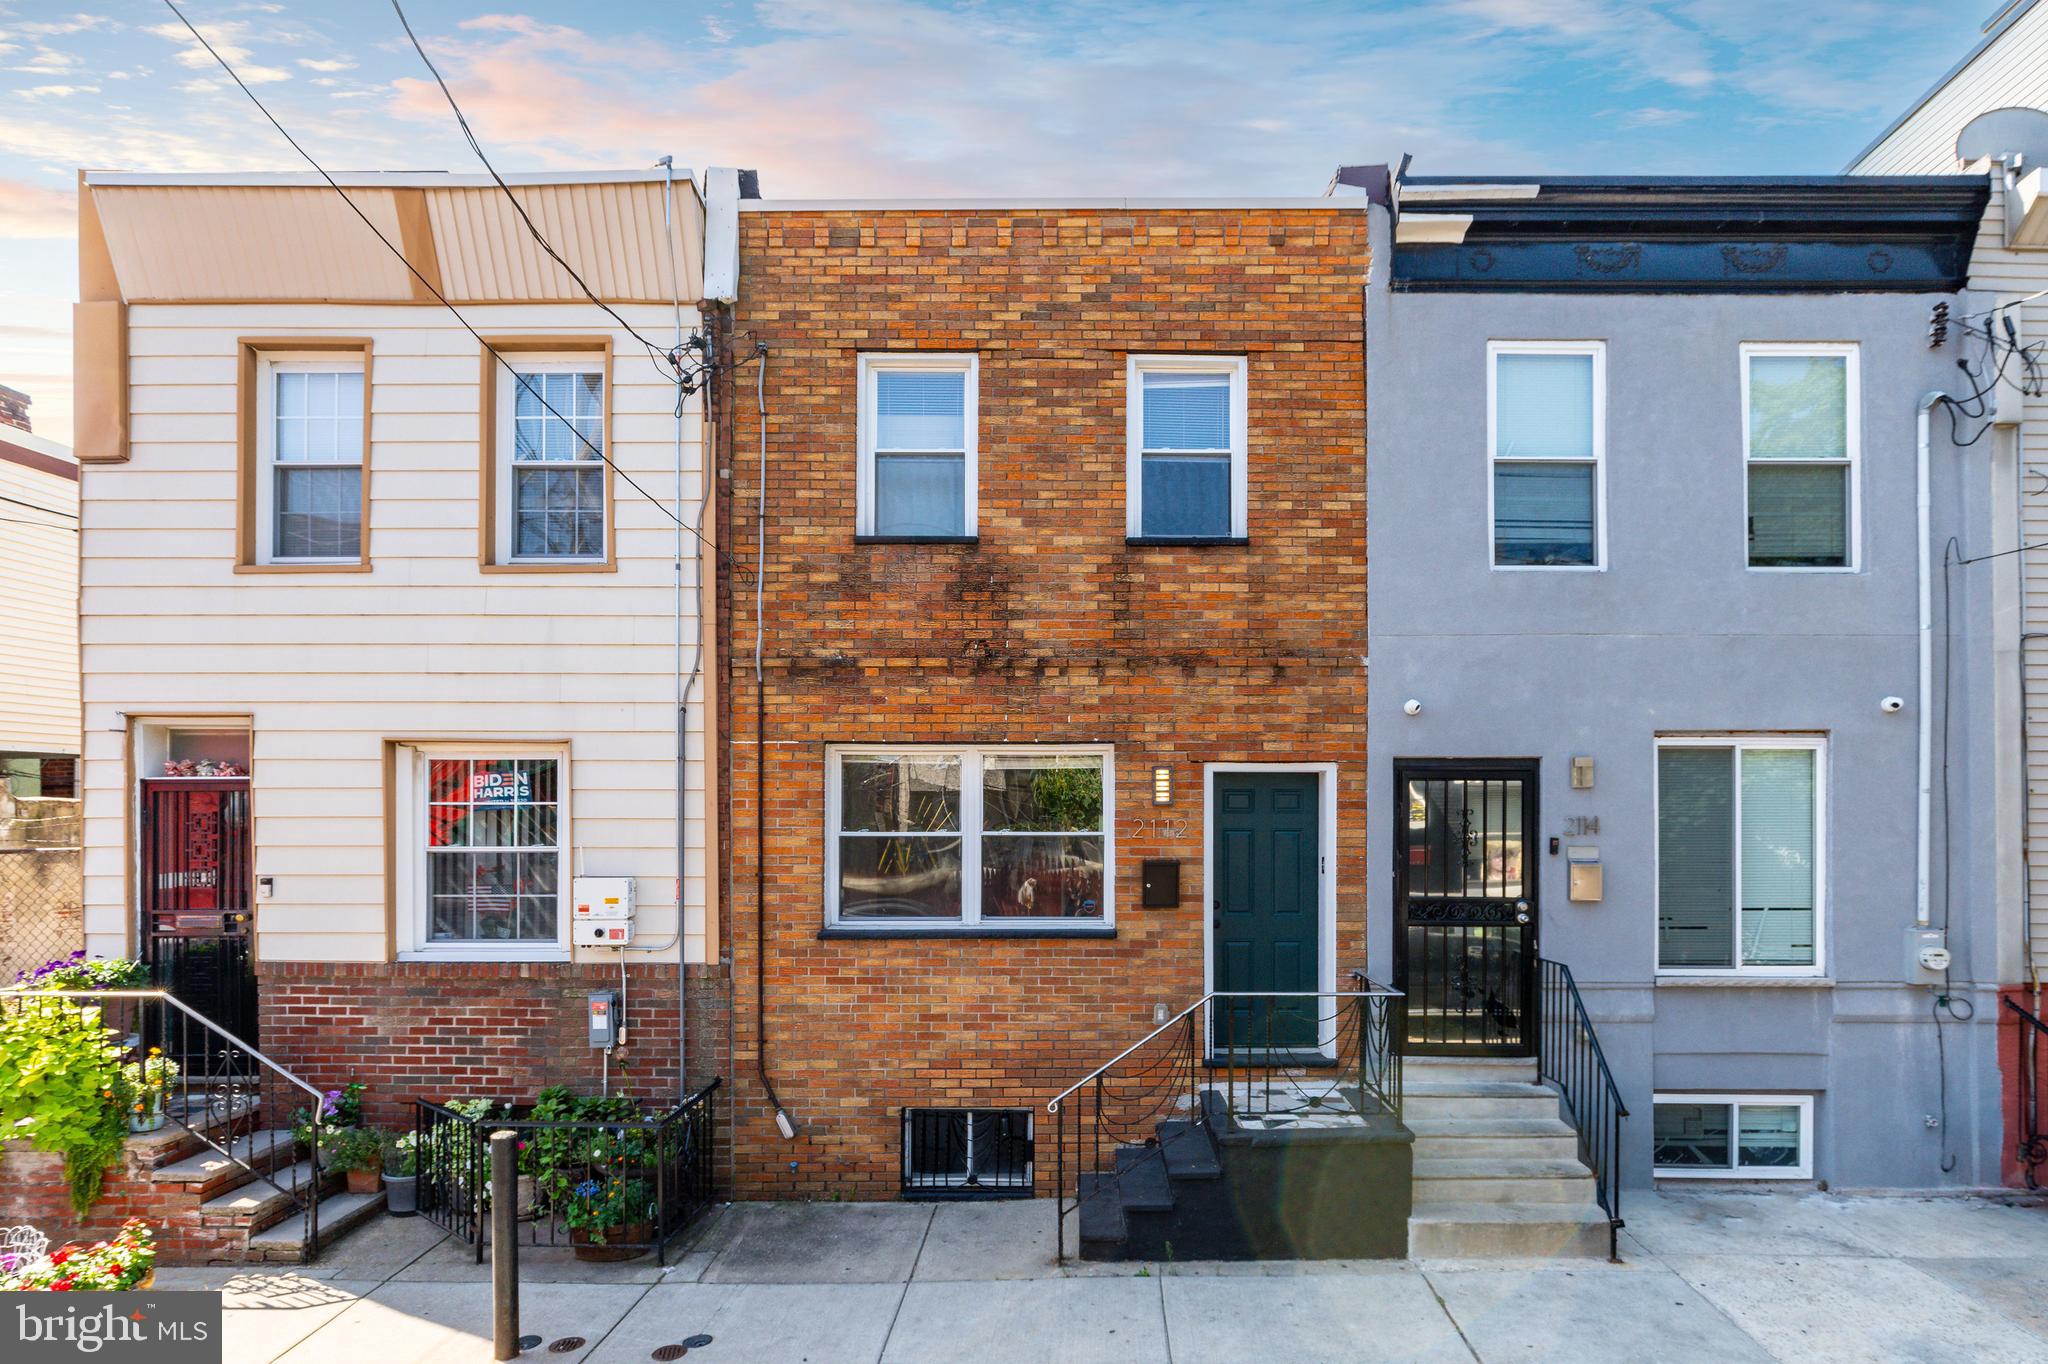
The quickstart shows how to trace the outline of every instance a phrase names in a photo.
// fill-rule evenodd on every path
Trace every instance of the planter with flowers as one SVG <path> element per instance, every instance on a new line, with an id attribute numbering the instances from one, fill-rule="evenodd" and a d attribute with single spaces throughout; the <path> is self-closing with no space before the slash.
<path id="1" fill-rule="evenodd" d="M 417 1166 L 416 1133 L 409 1131 L 398 1137 L 387 1149 L 383 1166 L 383 1183 L 387 1198 L 387 1210 L 394 1216 L 407 1217 L 417 1215 Z"/>
<path id="2" fill-rule="evenodd" d="M 323 1163 L 327 1169 L 343 1173 L 346 1177 L 348 1190 L 352 1193 L 373 1193 L 378 1191 L 388 1136 L 377 1128 L 350 1126 L 324 1129 L 321 1136 Z"/>
<path id="3" fill-rule="evenodd" d="M 139 1219 L 129 1219 L 113 1239 L 85 1245 L 71 1244 L 41 1256 L 0 1256 L 0 1291 L 114 1291 L 149 1288 L 153 1280 L 156 1253 L 149 1226 Z"/>
<path id="4" fill-rule="evenodd" d="M 120 1059 L 122 1049 L 103 1021 L 100 1008 L 60 998 L 27 994 L 13 997 L 0 1010 L 0 1128 L 64 1159 L 73 1208 L 82 1219 L 97 1201 L 105 1174 L 120 1154 L 128 1136 L 130 1109 L 128 1083 Z"/>
<path id="5" fill-rule="evenodd" d="M 143 1059 L 125 1063 L 122 1068 L 129 1101 L 129 1130 L 135 1134 L 159 1131 L 165 1124 L 165 1103 L 172 1085 L 180 1073 L 180 1066 L 157 1047 L 151 1047 Z"/>
<path id="6" fill-rule="evenodd" d="M 586 1179 L 572 1187 L 560 1213 L 568 1229 L 577 1260 L 605 1262 L 629 1260 L 646 1253 L 653 1240 L 653 1203 L 651 1190 L 643 1180 L 610 1176 Z"/>

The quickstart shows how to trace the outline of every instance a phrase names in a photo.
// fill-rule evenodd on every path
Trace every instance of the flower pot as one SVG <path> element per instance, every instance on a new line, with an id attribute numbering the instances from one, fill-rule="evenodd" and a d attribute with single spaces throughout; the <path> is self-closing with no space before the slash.
<path id="1" fill-rule="evenodd" d="M 396 1175 L 387 1173 L 383 1177 L 383 1183 L 387 1198 L 387 1210 L 394 1216 L 409 1217 L 417 1214 L 417 1175 Z"/>
<path id="2" fill-rule="evenodd" d="M 138 1134 L 158 1131 L 165 1126 L 166 1120 L 160 1095 L 146 1107 L 131 1110 L 128 1123 L 130 1132 Z"/>
<path id="3" fill-rule="evenodd" d="M 133 1287 L 133 1291 L 149 1290 L 153 1286 L 155 1279 L 155 1270 L 153 1266 Z"/>
<path id="4" fill-rule="evenodd" d="M 605 1232 L 606 1244 L 599 1244 L 592 1240 L 593 1233 L 583 1229 L 571 1229 L 574 1258 L 589 1262 L 621 1262 L 637 1258 L 647 1253 L 647 1246 L 653 1239 L 653 1230 L 650 1223 L 642 1222 L 613 1228 Z"/>
<path id="5" fill-rule="evenodd" d="M 345 1173 L 347 1192 L 362 1194 L 378 1192 L 381 1174 L 380 1170 L 372 1168 L 352 1169 Z"/>

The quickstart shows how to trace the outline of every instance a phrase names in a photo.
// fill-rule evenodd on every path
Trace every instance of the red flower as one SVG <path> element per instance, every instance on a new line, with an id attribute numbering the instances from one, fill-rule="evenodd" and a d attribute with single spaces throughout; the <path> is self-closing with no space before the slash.
<path id="1" fill-rule="evenodd" d="M 72 1251 L 70 1247 L 66 1247 L 51 1254 L 50 1258 L 52 1265 L 62 1265 L 71 1257 Z"/>
<path id="2" fill-rule="evenodd" d="M 56 1281 L 51 1285 L 52 1291 L 64 1291 L 71 1290 L 75 1282 L 73 1278 L 67 1277 Z"/>

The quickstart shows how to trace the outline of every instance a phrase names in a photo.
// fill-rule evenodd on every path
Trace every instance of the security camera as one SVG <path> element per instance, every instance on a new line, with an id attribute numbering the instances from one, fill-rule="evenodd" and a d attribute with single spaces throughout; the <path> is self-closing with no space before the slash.
<path id="1" fill-rule="evenodd" d="M 1901 697 L 1894 695 L 1883 698 L 1880 704 L 1882 712 L 1888 714 L 1894 714 L 1903 710 L 1906 701 Z"/>
<path id="2" fill-rule="evenodd" d="M 1422 704 L 1418 699 L 1410 699 L 1405 701 L 1402 707 L 1404 714 L 1411 717 L 1421 714 Z"/>

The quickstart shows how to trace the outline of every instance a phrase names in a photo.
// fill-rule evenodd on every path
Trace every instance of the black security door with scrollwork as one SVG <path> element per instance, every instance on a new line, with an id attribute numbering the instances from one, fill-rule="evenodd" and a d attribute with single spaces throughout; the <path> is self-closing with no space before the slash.
<path id="1" fill-rule="evenodd" d="M 1536 765 L 1532 762 L 1399 763 L 1396 770 L 1395 889 L 1395 986 L 1404 992 L 1403 1050 L 1409 1054 L 1534 1055 L 1535 962 L 1537 958 Z"/>

